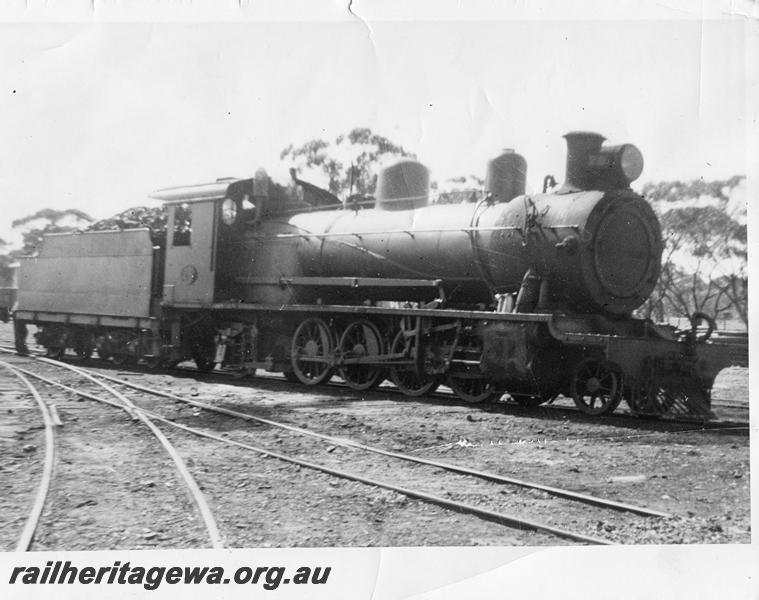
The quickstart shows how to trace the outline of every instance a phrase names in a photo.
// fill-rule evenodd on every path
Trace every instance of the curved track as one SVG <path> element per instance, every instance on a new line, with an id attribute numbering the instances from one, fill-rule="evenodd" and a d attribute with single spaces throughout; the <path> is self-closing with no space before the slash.
<path id="1" fill-rule="evenodd" d="M 522 414 L 544 411 L 540 414 L 571 415 L 575 418 L 587 421 L 617 419 L 637 425 L 643 423 L 669 425 L 697 425 L 705 429 L 745 430 L 748 436 L 749 421 L 724 419 L 708 420 L 680 415 L 670 416 L 639 415 L 625 410 L 611 412 L 604 415 L 589 415 L 579 410 L 570 399 L 569 402 L 551 401 L 535 406 L 522 406 L 515 402 L 509 402 L 498 399 L 487 401 L 473 405 L 462 400 L 453 392 L 440 389 L 422 396 L 410 398 L 395 387 L 383 385 L 367 392 L 377 392 L 400 396 L 402 400 L 412 400 L 416 402 L 445 402 L 454 405 L 467 406 L 482 411 L 497 409 L 501 407 L 517 411 Z M 195 368 L 182 366 L 174 368 L 166 373 L 179 373 L 196 375 L 203 378 L 215 377 L 226 379 L 240 380 L 239 374 L 221 371 L 205 372 Z M 255 374 L 255 379 L 285 386 L 298 385 L 276 374 Z M 321 384 L 320 388 L 350 391 L 350 387 L 338 380 L 332 379 Z M 746 404 L 720 399 L 714 406 L 741 409 L 746 409 L 746 416 L 748 412 Z M 111 363 L 103 363 L 105 369 Z M 135 365 L 138 370 L 143 367 Z"/>
<path id="2" fill-rule="evenodd" d="M 171 443 L 162 432 L 141 409 L 137 408 L 128 398 L 103 382 L 96 379 L 84 370 L 61 362 L 43 358 L 37 358 L 39 361 L 70 370 L 86 378 L 107 391 L 119 401 L 114 402 L 74 388 L 19 367 L 13 367 L 19 372 L 42 381 L 47 384 L 95 401 L 107 404 L 125 411 L 132 419 L 141 421 L 159 441 L 173 461 L 192 498 L 205 525 L 211 544 L 213 548 L 224 548 L 221 535 L 212 513 L 199 486 L 192 476 L 187 466 Z"/>
<path id="3" fill-rule="evenodd" d="M 647 516 L 668 517 L 666 513 L 596 497 L 546 485 L 505 477 L 497 474 L 474 470 L 438 461 L 424 459 L 367 445 L 351 440 L 321 434 L 276 421 L 218 407 L 139 385 L 97 372 L 93 377 L 104 379 L 120 385 L 235 418 L 262 423 L 343 446 L 386 456 L 392 458 L 422 464 L 499 483 L 531 488 L 574 501 Z M 410 497 L 419 499 L 514 527 L 539 531 L 586 543 L 604 544 L 608 541 L 475 506 L 469 505 L 391 483 L 370 478 L 290 456 L 265 448 L 227 439 L 208 432 L 175 423 L 156 413 L 132 405 L 135 410 L 163 423 L 196 435 L 255 452 L 287 462 L 340 477 L 395 491 Z M 92 375 L 81 369 L 47 359 L 40 359 L 47 363 L 71 369 L 92 379 Z"/>
<path id="4" fill-rule="evenodd" d="M 92 400 L 100 401 L 125 410 L 130 409 L 139 417 L 155 420 L 194 435 L 277 459 L 282 461 L 342 478 L 389 490 L 462 513 L 466 513 L 486 520 L 519 529 L 543 532 L 558 537 L 588 544 L 610 545 L 611 541 L 496 511 L 456 501 L 437 495 L 356 474 L 245 443 L 229 439 L 195 428 L 176 423 L 156 413 L 140 407 L 129 401 L 120 400 L 116 402 L 103 399 L 86 392 L 49 379 L 24 369 L 19 368 L 23 373 L 52 385 Z M 135 385 L 100 374 L 92 374 L 83 369 L 54 360 L 34 357 L 34 360 L 74 371 L 90 380 L 101 377 L 123 384 Z M 246 419 L 251 416 L 199 403 L 201 408 L 218 412 L 233 417 Z M 191 404 L 196 403 L 177 396 L 173 399 Z M 123 396 L 102 382 L 100 383 L 116 395 Z M 350 443 L 351 447 L 360 447 L 358 443 Z M 304 430 L 300 430 L 296 432 L 311 433 Z M 276 423 L 270 420 L 271 426 Z M 656 516 L 664 516 L 662 512 Z M 288 426 L 293 430 L 299 429 Z"/>
<path id="5" fill-rule="evenodd" d="M 651 423 L 693 425 L 697 425 L 705 429 L 745 430 L 748 435 L 749 420 L 708 420 L 680 415 L 659 417 L 650 415 L 642 416 L 626 411 L 618 412 L 618 410 L 601 416 L 591 416 L 581 411 L 572 404 L 550 401 L 534 407 L 522 406 L 517 403 L 492 400 L 476 404 L 479 410 L 487 410 L 502 406 L 522 412 L 547 411 L 543 414 L 551 413 L 573 415 L 580 419 L 619 419 L 633 423 Z M 237 373 L 219 371 L 209 372 L 186 366 L 170 368 L 166 373 L 185 374 L 195 374 L 206 377 L 230 378 L 238 381 L 242 377 Z M 438 389 L 431 393 L 412 399 L 417 402 L 432 402 L 439 400 L 465 406 L 473 406 L 461 400 L 455 393 Z M 256 379 L 288 386 L 294 385 L 292 381 L 282 378 L 278 374 L 255 374 Z M 350 390 L 350 387 L 338 380 L 332 379 L 323 382 L 322 387 L 340 390 Z M 408 398 L 396 386 L 383 386 L 376 391 L 400 396 L 403 400 Z M 746 409 L 745 403 L 732 402 L 728 400 L 720 400 L 717 405 L 729 408 Z M 132 365 L 137 371 L 156 372 L 156 369 L 138 365 Z M 15 349 L 7 346 L 0 346 L 0 352 L 16 354 Z M 101 365 L 105 368 L 123 368 L 105 360 Z M 44 357 L 44 353 L 33 353 L 29 355 L 38 358 Z"/>
<path id="6" fill-rule="evenodd" d="M 101 379 L 155 396 L 167 398 L 207 411 L 283 429 L 295 434 L 323 440 L 332 444 L 385 456 L 391 458 L 425 465 L 498 483 L 530 488 L 571 500 L 613 509 L 627 511 L 648 516 L 667 517 L 665 513 L 594 497 L 538 483 L 518 480 L 492 473 L 474 470 L 434 460 L 429 460 L 364 444 L 354 440 L 321 434 L 285 423 L 215 406 L 173 394 L 143 386 L 98 372 L 89 372 L 89 378 Z M 329 466 L 312 462 L 309 456 L 298 457 L 273 451 L 268 448 L 222 437 L 208 431 L 175 423 L 164 416 L 141 407 L 135 407 L 136 412 L 143 413 L 150 418 L 185 432 L 286 462 L 339 477 L 395 491 L 409 497 L 440 505 L 449 509 L 478 516 L 483 519 L 522 529 L 536 530 L 585 543 L 610 543 L 609 541 L 585 535 L 476 506 L 453 501 L 448 498 L 418 490 L 411 480 L 404 485 L 343 471 L 341 465 Z M 51 365 L 62 366 L 83 375 L 86 371 L 80 368 L 45 359 Z M 274 384 L 268 388 L 277 390 L 277 383 L 288 386 L 287 382 L 275 377 L 265 379 Z M 649 421 L 656 431 L 672 421 Z M 229 380 L 222 372 L 209 380 Z M 713 423 L 720 428 L 725 428 L 726 423 Z M 383 388 L 382 392 L 391 392 L 390 388 Z M 333 385 L 342 389 L 338 381 Z M 559 411 L 563 412 L 564 407 L 558 407 Z"/>
<path id="7" fill-rule="evenodd" d="M 170 399 L 213 412 L 245 420 L 257 422 L 290 431 L 299 434 L 327 441 L 337 445 L 354 448 L 397 459 L 435 467 L 449 471 L 472 476 L 495 482 L 539 490 L 555 496 L 569 499 L 591 505 L 648 516 L 667 518 L 671 516 L 667 513 L 601 498 L 564 489 L 467 468 L 439 461 L 425 459 L 364 444 L 348 439 L 330 436 L 269 419 L 218 407 L 119 379 L 114 377 L 98 373 L 97 376 L 127 387 Z"/>
<path id="8" fill-rule="evenodd" d="M 5 362 L 0 362 L 1 366 L 13 373 L 25 386 L 34 398 L 41 412 L 45 430 L 45 455 L 42 475 L 32 507 L 16 547 L 17 552 L 28 551 L 31 546 L 46 500 L 52 479 L 55 456 L 55 436 L 53 419 L 49 409 L 36 388 L 19 369 Z"/>

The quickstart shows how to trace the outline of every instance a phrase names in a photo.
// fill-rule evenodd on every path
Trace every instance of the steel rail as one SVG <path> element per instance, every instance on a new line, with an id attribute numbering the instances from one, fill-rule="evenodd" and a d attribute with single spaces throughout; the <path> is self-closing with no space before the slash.
<path id="1" fill-rule="evenodd" d="M 102 381 L 98 381 L 92 376 L 77 367 L 38 356 L 37 360 L 68 369 L 81 375 L 92 381 L 116 397 L 120 402 L 113 402 L 49 379 L 27 370 L 16 367 L 19 371 L 53 386 L 57 387 L 95 401 L 102 402 L 123 410 L 131 416 L 135 416 L 148 428 L 159 441 L 172 459 L 181 477 L 186 485 L 206 527 L 213 548 L 224 548 L 223 541 L 217 525 L 203 493 L 190 472 L 186 464 L 168 439 L 158 427 L 137 407 L 125 396 Z"/>
<path id="2" fill-rule="evenodd" d="M 720 432 L 724 431 L 747 432 L 751 430 L 749 422 L 733 421 L 706 422 L 696 419 L 669 418 L 657 420 L 650 420 L 644 422 L 666 426 L 675 425 L 699 425 L 698 429 L 668 431 L 673 434 L 688 433 Z M 589 419 L 595 418 L 582 412 L 574 406 L 554 405 L 550 402 L 541 405 L 537 408 L 546 410 L 563 412 Z M 187 373 L 196 373 L 206 377 L 210 376 L 222 379 L 230 378 L 234 380 L 240 380 L 234 373 L 224 372 L 202 372 L 194 368 L 176 367 L 172 370 Z M 439 390 L 424 397 L 414 398 L 417 402 L 433 402 L 437 399 L 448 402 L 459 400 L 455 394 Z M 266 383 L 301 386 L 297 383 L 288 381 L 273 374 L 269 376 L 265 374 L 254 376 Z M 321 385 L 319 389 L 353 391 L 344 384 L 338 381 L 329 381 Z M 626 420 L 640 420 L 635 415 L 628 413 L 615 413 L 602 417 Z M 392 395 L 402 395 L 401 391 L 394 387 L 371 390 L 375 393 L 384 393 Z M 137 385 L 113 377 L 114 382 L 122 382 L 124 386 L 133 386 L 138 389 Z M 617 439 L 621 436 L 603 435 L 592 439 Z M 653 431 L 649 433 L 620 437 L 625 438 L 651 435 L 657 432 Z M 388 400 L 387 405 L 398 405 L 392 400 Z M 98 373 L 96 376 L 107 378 L 110 376 Z M 473 406 L 460 401 L 460 406 Z M 227 409 L 212 407 L 212 409 L 222 411 Z M 180 397 L 181 402 L 192 402 Z M 109 368 L 110 364 L 106 363 L 102 368 Z M 149 371 L 135 371 L 135 373 L 146 373 Z M 248 417 L 255 418 L 251 415 L 240 413 Z M 514 408 L 519 405 L 511 404 Z M 1 346 L 0 351 L 5 351 Z"/>
<path id="3" fill-rule="evenodd" d="M 259 447 L 229 439 L 191 427 L 176 423 L 143 408 L 136 409 L 157 420 L 195 435 L 238 447 L 286 462 L 342 478 L 393 491 L 463 513 L 467 513 L 514 528 L 546 532 L 559 537 L 599 545 L 615 545 L 612 541 L 593 537 L 507 514 L 458 502 L 439 496 L 351 473 L 300 459 Z"/>
<path id="4" fill-rule="evenodd" d="M 557 497 L 614 510 L 658 518 L 671 518 L 671 514 L 665 512 L 598 497 L 570 490 L 463 467 L 443 462 L 385 450 L 381 448 L 364 445 L 345 438 L 337 438 L 249 414 L 214 406 L 201 402 L 180 397 L 173 394 L 126 381 L 97 372 L 97 376 L 131 388 L 185 403 L 213 412 L 250 421 L 254 421 L 293 431 L 303 435 L 325 440 L 340 446 L 351 447 L 378 454 L 476 477 L 499 483 L 543 491 Z M 681 419 L 673 422 L 690 422 Z M 733 429 L 745 429 L 742 427 Z M 575 410 L 562 408 L 564 410 Z"/>
<path id="5" fill-rule="evenodd" d="M 600 416 L 593 416 L 582 412 L 573 405 L 557 405 L 550 401 L 533 408 L 521 407 L 521 409 L 534 411 L 536 409 L 565 412 L 588 419 L 607 419 L 611 418 L 669 425 L 684 424 L 699 424 L 704 431 L 717 431 L 732 429 L 748 431 L 750 427 L 749 421 L 705 421 L 701 419 L 690 419 L 680 416 L 676 418 L 667 416 L 656 420 L 644 420 L 632 413 L 616 412 Z M 439 389 L 422 397 L 412 399 L 418 402 L 431 401 L 439 399 L 449 402 L 453 401 L 458 405 L 471 407 L 473 405 L 462 400 L 453 392 L 447 392 Z M 174 372 L 199 374 L 204 377 L 211 377 L 241 379 L 237 373 L 224 371 L 204 372 L 192 367 L 177 367 L 170 369 Z M 263 373 L 254 375 L 256 379 L 267 382 L 279 383 L 287 385 L 299 384 L 278 377 L 276 373 Z M 329 380 L 320 385 L 320 389 L 355 391 L 339 381 Z M 396 386 L 371 389 L 375 393 L 384 393 L 406 397 Z M 476 406 L 486 406 L 498 403 L 491 400 L 477 404 Z M 722 406 L 723 401 L 716 401 L 715 406 Z M 517 403 L 508 403 L 512 407 L 518 407 Z M 734 406 L 739 409 L 744 406 Z"/>
<path id="6" fill-rule="evenodd" d="M 356 442 L 352 440 L 330 436 L 269 419 L 215 406 L 151 388 L 102 374 L 96 372 L 95 377 L 100 377 L 124 386 L 191 405 L 206 410 L 233 417 L 265 424 L 323 440 L 345 447 L 350 447 L 402 460 L 426 465 L 499 483 L 508 484 L 543 491 L 552 495 L 588 504 L 641 515 L 668 518 L 673 515 L 664 512 L 597 497 L 573 491 L 468 468 L 430 459 L 426 459 L 403 453 L 390 451 Z"/>
<path id="7" fill-rule="evenodd" d="M 659 420 L 649 422 L 668 424 L 699 424 L 704 431 L 718 431 L 730 429 L 745 431 L 750 429 L 749 421 L 704 421 L 703 419 L 668 416 Z M 206 376 L 226 377 L 230 376 L 239 378 L 232 374 L 219 371 L 211 373 L 202 372 L 196 369 L 185 367 L 175 367 L 171 370 L 183 373 L 197 373 Z M 563 406 L 553 406 L 550 410 L 559 411 L 588 418 L 600 418 L 590 416 L 573 406 Z M 440 398 L 449 401 L 450 399 L 459 400 L 457 395 L 439 390 L 433 394 L 429 394 L 425 397 L 429 399 Z M 640 418 L 632 414 L 615 412 L 601 417 L 631 420 L 640 420 Z M 333 381 L 328 381 L 322 385 L 331 389 L 349 389 L 343 384 Z M 749 408 L 741 404 L 729 404 L 721 400 L 716 402 L 714 406 L 722 406 L 734 408 Z M 269 377 L 264 374 L 255 376 L 266 381 L 288 383 L 277 377 Z M 402 392 L 395 387 L 383 388 L 379 392 L 402 395 Z M 11 354 L 17 354 L 14 348 L 0 345 L 0 352 Z M 27 356 L 31 358 L 40 358 L 45 354 L 30 352 Z M 549 409 L 551 402 L 539 405 L 539 409 Z M 116 367 L 116 365 L 106 361 L 103 368 Z M 425 398 L 417 398 L 418 402 Z M 493 404 L 489 402 L 482 405 Z"/>
<path id="8" fill-rule="evenodd" d="M 286 462 L 342 478 L 390 490 L 460 512 L 467 513 L 517 529 L 524 530 L 542 531 L 562 538 L 596 545 L 614 545 L 611 541 L 570 531 L 511 515 L 458 502 L 439 496 L 370 478 L 300 459 L 259 447 L 229 439 L 194 428 L 173 422 L 158 414 L 143 408 L 133 405 L 133 410 L 139 415 L 148 417 L 195 435 L 238 447 Z M 46 383 L 87 398 L 103 402 L 119 408 L 124 408 L 121 404 L 103 399 L 24 369 L 17 368 L 21 371 Z M 46 358 L 45 361 L 57 366 L 61 363 Z M 73 366 L 72 370 L 82 371 Z"/>
<path id="9" fill-rule="evenodd" d="M 15 549 L 18 552 L 24 552 L 30 549 L 47 497 L 52 479 L 55 459 L 55 439 L 53 419 L 50 414 L 49 409 L 34 386 L 19 369 L 5 362 L 0 362 L 0 365 L 11 372 L 24 383 L 34 398 L 42 414 L 45 428 L 45 454 L 42 475 L 32 507 Z"/>

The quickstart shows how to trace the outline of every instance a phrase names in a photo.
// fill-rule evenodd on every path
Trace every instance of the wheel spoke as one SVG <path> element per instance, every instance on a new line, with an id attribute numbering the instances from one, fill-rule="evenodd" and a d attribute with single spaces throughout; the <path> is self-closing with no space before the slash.
<path id="1" fill-rule="evenodd" d="M 389 374 L 392 381 L 404 395 L 412 397 L 419 397 L 431 393 L 437 388 L 437 381 L 433 379 L 429 379 L 419 375 L 414 367 L 406 365 L 398 365 L 390 368 Z M 405 337 L 403 331 L 399 331 L 393 342 L 391 352 L 393 354 L 411 354 L 411 338 Z"/>
<path id="2" fill-rule="evenodd" d="M 308 385 L 315 385 L 328 379 L 330 372 L 328 361 L 332 351 L 330 342 L 331 336 L 327 325 L 320 319 L 313 318 L 306 320 L 299 325 L 294 335 L 291 350 L 291 364 L 293 371 L 298 380 Z"/>
<path id="3" fill-rule="evenodd" d="M 374 324 L 366 320 L 359 320 L 349 324 L 340 339 L 339 345 L 340 353 L 344 358 L 358 358 L 378 356 L 383 353 L 382 338 L 378 329 Z M 365 390 L 381 382 L 383 371 L 381 367 L 364 363 L 346 364 L 339 368 L 339 373 L 349 387 L 359 390 Z"/>
<path id="4" fill-rule="evenodd" d="M 577 407 L 582 411 L 591 415 L 599 415 L 611 412 L 616 408 L 621 400 L 621 395 L 618 383 L 619 379 L 617 373 L 609 368 L 605 362 L 588 359 L 576 367 L 571 386 L 573 399 Z"/>
<path id="5" fill-rule="evenodd" d="M 437 380 L 430 378 L 426 378 L 418 374 L 413 366 L 407 365 L 397 365 L 390 368 L 390 379 L 395 385 L 404 395 L 416 398 L 433 392 L 437 387 Z M 396 335 L 390 352 L 393 354 L 411 354 L 411 338 L 404 336 L 403 331 L 399 331 Z"/>

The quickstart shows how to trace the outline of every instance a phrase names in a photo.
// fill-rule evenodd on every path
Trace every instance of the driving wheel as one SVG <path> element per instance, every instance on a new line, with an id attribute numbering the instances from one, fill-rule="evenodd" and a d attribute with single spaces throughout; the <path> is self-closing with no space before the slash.
<path id="1" fill-rule="evenodd" d="M 384 345 L 382 337 L 377 327 L 370 321 L 363 319 L 351 323 L 344 331 L 339 342 L 340 355 L 343 360 L 366 359 L 369 363 L 349 363 L 339 368 L 339 373 L 349 387 L 356 390 L 365 390 L 379 384 L 384 378 L 384 368 L 371 363 L 373 357 L 378 357 L 384 353 Z"/>
<path id="2" fill-rule="evenodd" d="M 329 326 L 320 318 L 309 318 L 300 323 L 293 336 L 291 348 L 291 362 L 294 376 L 301 382 L 307 385 L 316 385 L 328 380 L 332 371 L 331 363 L 334 346 L 333 338 Z"/>
<path id="3" fill-rule="evenodd" d="M 445 383 L 451 388 L 458 398 L 468 403 L 480 403 L 489 400 L 495 399 L 503 395 L 503 390 L 488 380 L 481 377 L 470 377 L 449 375 Z"/>
<path id="4" fill-rule="evenodd" d="M 438 385 L 438 381 L 433 378 L 427 377 L 418 373 L 414 365 L 396 365 L 390 368 L 389 377 L 396 387 L 405 395 L 411 397 L 420 397 L 434 392 Z M 401 330 L 396 336 L 393 342 L 391 352 L 392 355 L 404 353 L 406 345 L 406 338 Z"/>

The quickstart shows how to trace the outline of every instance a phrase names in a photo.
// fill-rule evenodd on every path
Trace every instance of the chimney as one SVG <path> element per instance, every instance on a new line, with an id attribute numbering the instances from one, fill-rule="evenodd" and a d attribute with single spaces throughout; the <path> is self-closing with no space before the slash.
<path id="1" fill-rule="evenodd" d="M 591 132 L 570 132 L 563 137 L 567 140 L 567 155 L 565 187 L 586 190 L 594 188 L 598 174 L 592 165 L 591 155 L 600 155 L 602 144 L 605 139 L 602 135 Z"/>

